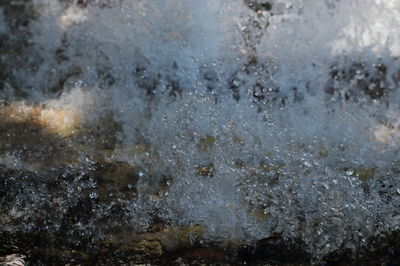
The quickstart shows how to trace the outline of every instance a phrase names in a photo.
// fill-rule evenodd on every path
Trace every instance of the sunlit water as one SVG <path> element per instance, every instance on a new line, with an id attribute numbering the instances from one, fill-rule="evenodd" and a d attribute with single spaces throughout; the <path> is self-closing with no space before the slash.
<path id="1" fill-rule="evenodd" d="M 317 258 L 343 247 L 355 249 L 369 238 L 400 227 L 400 202 L 398 138 L 399 110 L 400 2 L 395 0 L 303 1 L 270 0 L 271 5 L 260 6 L 237 0 L 98 1 L 87 5 L 68 5 L 52 0 L 36 0 L 34 6 L 38 16 L 29 26 L 30 35 L 29 67 L 15 70 L 15 74 L 23 85 L 17 90 L 11 86 L 0 92 L 0 96 L 8 101 L 21 100 L 20 90 L 26 102 L 82 111 L 86 123 L 111 112 L 122 128 L 115 132 L 118 142 L 109 158 L 141 167 L 138 197 L 125 203 L 129 223 L 140 230 L 146 229 L 155 213 L 164 220 L 177 225 L 201 225 L 205 230 L 205 240 L 241 239 L 249 242 L 279 234 L 288 239 L 300 238 L 305 244 L 305 248 Z M 161 176 L 168 176 L 167 189 L 156 198 L 149 198 L 150 185 Z M 52 91 L 57 80 L 65 76 L 61 92 Z M 146 146 L 144 155 L 133 151 L 139 145 Z M 8 32 L 7 26 L 0 26 L 0 32 Z"/>

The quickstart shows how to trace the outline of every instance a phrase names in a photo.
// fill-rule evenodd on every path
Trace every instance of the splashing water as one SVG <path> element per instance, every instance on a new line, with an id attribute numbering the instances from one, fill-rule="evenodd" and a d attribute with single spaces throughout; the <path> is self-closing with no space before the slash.
<path id="1" fill-rule="evenodd" d="M 140 167 L 138 186 L 139 196 L 127 202 L 127 213 L 131 213 L 130 223 L 145 230 L 151 222 L 153 213 L 172 224 L 197 224 L 205 228 L 205 238 L 210 241 L 232 239 L 251 241 L 279 234 L 288 239 L 301 239 L 308 251 L 318 259 L 342 247 L 354 249 L 371 237 L 399 229 L 400 192 L 398 173 L 398 115 L 400 109 L 397 90 L 400 82 L 400 2 L 395 0 L 335 1 L 255 1 L 223 0 L 85 1 L 81 4 L 72 4 L 67 1 L 36 0 L 31 3 L 37 16 L 29 25 L 27 67 L 14 69 L 15 82 L 8 82 L 0 92 L 0 97 L 10 101 L 23 99 L 28 103 L 38 103 L 57 108 L 77 110 L 88 124 L 109 113 L 121 127 L 113 133 L 118 140 L 109 158 Z M 149 192 L 160 176 L 168 178 L 167 187 L 157 198 L 149 199 Z M 0 25 L 0 33 L 11 29 Z M 0 8 L 0 22 L 5 19 Z"/>

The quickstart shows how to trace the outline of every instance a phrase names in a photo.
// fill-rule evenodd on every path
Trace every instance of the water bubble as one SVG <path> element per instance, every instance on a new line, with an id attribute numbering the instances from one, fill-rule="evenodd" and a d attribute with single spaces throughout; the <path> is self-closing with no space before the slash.
<path id="1" fill-rule="evenodd" d="M 346 173 L 349 177 L 350 176 L 354 174 L 354 171 L 351 169 L 350 169 L 346 171 Z"/>

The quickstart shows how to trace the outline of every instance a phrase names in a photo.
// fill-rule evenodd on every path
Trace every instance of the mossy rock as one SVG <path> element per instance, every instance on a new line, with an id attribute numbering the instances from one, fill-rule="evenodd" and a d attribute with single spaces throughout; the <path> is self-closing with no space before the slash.
<path id="1" fill-rule="evenodd" d="M 187 243 L 189 244 L 192 240 L 193 239 L 200 239 L 204 234 L 204 230 L 202 226 L 198 225 L 194 225 L 192 226 L 187 226 L 180 229 L 179 234 L 179 238 L 182 243 Z"/>
<path id="2" fill-rule="evenodd" d="M 360 179 L 362 181 L 367 181 L 375 176 L 375 168 L 364 168 L 362 169 L 358 169 L 354 171 L 354 175 Z"/>
<path id="3" fill-rule="evenodd" d="M 269 214 L 265 212 L 265 208 L 261 206 L 257 206 L 252 209 L 251 209 L 250 213 L 249 213 L 252 218 L 258 221 L 262 221 L 266 219 L 267 219 L 268 215 Z"/>
<path id="4" fill-rule="evenodd" d="M 95 174 L 97 177 L 100 184 L 105 183 L 111 183 L 115 184 L 120 187 L 128 187 L 128 185 L 133 185 L 135 186 L 139 179 L 139 174 L 142 168 L 133 166 L 125 162 L 114 162 L 112 163 L 97 163 L 96 166 Z"/>
<path id="5" fill-rule="evenodd" d="M 319 155 L 321 157 L 327 157 L 329 155 L 329 151 L 326 147 L 326 146 L 321 144 L 319 148 L 318 156 Z"/>
<path id="6" fill-rule="evenodd" d="M 211 177 L 213 176 L 215 169 L 213 164 L 210 164 L 206 165 L 201 165 L 195 168 L 197 174 L 202 176 Z"/>
<path id="7" fill-rule="evenodd" d="M 208 137 L 202 138 L 200 139 L 197 145 L 198 152 L 205 153 L 209 152 L 214 148 L 216 141 L 215 137 L 210 136 L 206 136 Z"/>
<path id="8" fill-rule="evenodd" d="M 258 170 L 262 170 L 260 171 L 268 173 L 272 171 L 273 172 L 276 174 L 279 174 L 281 169 L 285 166 L 282 164 L 263 164 L 263 163 L 257 166 Z"/>
<path id="9" fill-rule="evenodd" d="M 237 137 L 233 138 L 233 143 L 236 145 L 241 146 L 239 147 L 245 146 L 245 142 L 241 139 Z"/>
<path id="10" fill-rule="evenodd" d="M 132 247 L 132 249 L 134 252 L 143 253 L 147 255 L 153 255 L 160 256 L 163 254 L 163 250 L 161 245 L 159 241 L 153 240 L 155 241 L 142 240 L 137 243 L 135 243 Z"/>
<path id="11" fill-rule="evenodd" d="M 235 160 L 234 163 L 234 167 L 238 169 L 245 169 L 246 165 L 246 163 L 242 160 Z"/>

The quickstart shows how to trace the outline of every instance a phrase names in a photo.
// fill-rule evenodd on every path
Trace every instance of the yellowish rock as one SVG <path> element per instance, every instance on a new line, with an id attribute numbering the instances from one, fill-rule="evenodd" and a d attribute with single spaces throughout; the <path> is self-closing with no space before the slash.
<path id="1" fill-rule="evenodd" d="M 214 166 L 215 165 L 212 164 L 208 165 L 200 166 L 196 167 L 196 170 L 197 174 L 204 176 L 208 176 L 208 177 L 213 175 L 214 171 Z"/>
<path id="2" fill-rule="evenodd" d="M 211 136 L 206 136 L 208 137 L 202 138 L 200 139 L 198 145 L 197 144 L 198 151 L 203 153 L 208 152 L 212 150 L 215 144 L 216 139 L 215 138 Z"/>
<path id="3" fill-rule="evenodd" d="M 237 250 L 241 250 L 239 249 L 243 248 L 244 244 L 243 240 L 234 238 L 235 239 L 230 239 L 223 243 L 226 249 L 233 251 Z"/>
<path id="4" fill-rule="evenodd" d="M 326 145 L 320 145 L 319 154 L 320 157 L 327 157 L 329 155 L 329 151 L 328 150 L 325 146 Z"/>
<path id="5" fill-rule="evenodd" d="M 83 116 L 78 110 L 57 108 L 42 106 L 30 106 L 23 102 L 15 102 L 0 108 L 0 118 L 2 122 L 21 123 L 33 123 L 41 127 L 41 128 L 49 133 L 56 134 L 63 137 L 67 137 L 77 132 Z"/>
<path id="6" fill-rule="evenodd" d="M 267 218 L 267 214 L 265 212 L 263 207 L 259 206 L 255 207 L 255 208 L 251 210 L 250 215 L 253 218 L 258 221 L 265 220 Z"/>
<path id="7" fill-rule="evenodd" d="M 277 174 L 278 174 L 280 170 L 284 165 L 280 164 L 270 164 L 272 165 L 264 164 L 260 164 L 258 167 L 258 169 L 264 172 L 268 172 L 272 171 L 276 173 Z"/>
<path id="8" fill-rule="evenodd" d="M 138 143 L 140 144 L 135 144 L 131 151 L 136 154 L 143 154 L 149 151 L 150 150 L 150 146 L 148 144 L 144 143 Z"/>
<path id="9" fill-rule="evenodd" d="M 233 143 L 235 143 L 235 144 L 240 146 L 244 146 L 245 144 L 240 138 L 236 137 L 233 139 Z"/>
<path id="10" fill-rule="evenodd" d="M 179 233 L 179 238 L 181 243 L 189 243 L 191 238 L 200 238 L 202 237 L 204 233 L 204 229 L 199 225 L 194 225 L 192 226 L 187 226 L 182 228 Z"/>
<path id="11" fill-rule="evenodd" d="M 153 240 L 152 241 L 148 240 L 142 240 L 132 246 L 134 251 L 146 254 L 156 255 L 160 256 L 163 254 L 163 250 L 161 245 L 159 241 Z"/>
<path id="12" fill-rule="evenodd" d="M 354 174 L 361 180 L 364 181 L 366 181 L 374 177 L 375 173 L 375 169 L 371 168 L 369 169 L 359 169 L 355 170 Z"/>
<path id="13" fill-rule="evenodd" d="M 37 117 L 34 121 L 35 121 L 49 132 L 52 133 L 67 137 L 77 132 L 78 127 L 82 119 L 82 114 L 75 110 L 62 109 L 50 108 L 46 108 L 44 109 L 39 109 Z"/>

